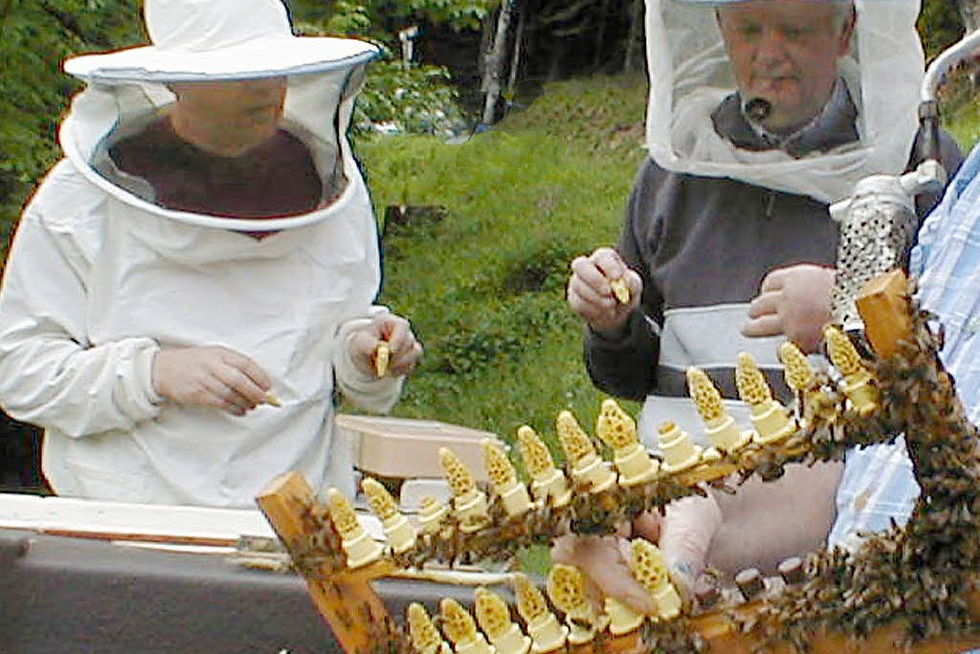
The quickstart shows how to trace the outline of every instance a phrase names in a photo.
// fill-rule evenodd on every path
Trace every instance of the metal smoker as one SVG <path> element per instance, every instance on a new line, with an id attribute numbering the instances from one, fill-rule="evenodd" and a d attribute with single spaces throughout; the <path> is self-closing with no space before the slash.
<path id="1" fill-rule="evenodd" d="M 914 171 L 901 175 L 872 175 L 857 182 L 851 197 L 831 205 L 829 209 L 831 217 L 840 224 L 836 281 L 832 296 L 832 311 L 835 319 L 847 332 L 856 333 L 864 329 L 853 300 L 868 281 L 897 267 L 907 267 L 907 254 L 916 236 L 919 224 L 915 209 L 915 196 L 924 192 L 938 192 L 945 186 L 947 174 L 939 160 L 939 113 L 936 95 L 938 88 L 951 68 L 974 54 L 980 47 L 980 29 L 971 33 L 941 53 L 927 69 L 920 90 L 918 149 L 916 158 L 921 162 Z"/>

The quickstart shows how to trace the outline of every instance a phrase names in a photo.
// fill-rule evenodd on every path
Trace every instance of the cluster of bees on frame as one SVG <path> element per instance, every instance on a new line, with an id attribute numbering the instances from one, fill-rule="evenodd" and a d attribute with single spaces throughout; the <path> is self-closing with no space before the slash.
<path id="1" fill-rule="evenodd" d="M 325 511 L 339 537 L 336 567 L 354 571 L 386 558 L 401 567 L 420 567 L 431 561 L 453 564 L 461 559 L 506 559 L 532 543 L 546 544 L 563 533 L 611 533 L 620 522 L 684 496 L 703 492 L 703 484 L 719 485 L 795 461 L 813 460 L 814 434 L 842 433 L 841 424 L 873 416 L 879 405 L 878 381 L 847 335 L 834 325 L 823 333 L 833 376 L 813 370 L 806 356 L 789 341 L 779 346 L 787 383 L 800 399 L 794 411 L 777 401 L 752 356 L 742 353 L 738 359 L 735 378 L 740 397 L 750 408 L 751 426 L 739 426 L 727 412 L 718 389 L 704 371 L 694 367 L 687 371 L 689 394 L 702 420 L 709 447 L 698 447 L 686 432 L 669 420 L 659 426 L 660 456 L 652 456 L 640 442 L 634 420 L 611 398 L 602 404 L 592 439 L 569 410 L 559 413 L 554 427 L 566 461 L 560 468 L 542 438 L 527 424 L 516 431 L 516 447 L 531 483 L 522 482 L 502 443 L 489 439 L 482 442 L 488 485 L 478 484 L 472 472 L 450 449 L 439 450 L 440 462 L 452 494 L 448 504 L 431 497 L 422 499 L 419 515 L 411 521 L 382 483 L 368 477 L 361 483 L 371 509 L 384 525 L 386 544 L 372 539 L 359 523 L 350 501 L 336 489 L 328 490 Z M 662 556 L 655 544 L 638 537 L 631 541 L 631 572 L 656 601 L 657 615 L 641 615 L 611 597 L 598 607 L 587 595 L 583 573 L 571 565 L 553 564 L 543 591 L 521 573 L 513 575 L 517 621 L 505 598 L 486 587 L 476 590 L 472 613 L 456 600 L 445 597 L 434 620 L 419 602 L 409 605 L 406 618 L 413 650 L 421 654 L 448 653 L 470 654 L 548 652 L 672 624 L 680 624 L 693 615 L 722 609 L 804 583 L 808 577 L 805 562 L 793 558 L 780 567 L 781 579 L 763 579 L 756 569 L 742 571 L 731 588 L 702 587 L 690 605 L 684 606 L 668 575 Z M 824 441 L 822 458 L 839 458 L 848 445 L 845 439 L 828 450 Z M 688 638 L 677 651 L 696 646 Z"/>

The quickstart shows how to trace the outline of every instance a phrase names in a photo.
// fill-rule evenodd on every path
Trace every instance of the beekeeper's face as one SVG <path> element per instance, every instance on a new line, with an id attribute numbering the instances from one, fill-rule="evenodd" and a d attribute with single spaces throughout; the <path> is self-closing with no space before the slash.
<path id="1" fill-rule="evenodd" d="M 803 125 L 819 113 L 831 95 L 837 75 L 837 59 L 847 53 L 854 22 L 851 6 L 825 0 L 749 0 L 722 5 L 717 11 L 718 20 L 743 102 L 758 98 L 768 101 L 771 106 L 770 114 L 761 122 L 765 128 L 777 132 L 790 131 Z"/>
<path id="2" fill-rule="evenodd" d="M 284 77 L 266 79 L 212 82 L 174 83 L 171 88 L 177 97 L 173 120 L 180 124 L 175 126 L 181 135 L 190 134 L 194 143 L 199 144 L 202 138 L 215 153 L 227 156 L 239 156 L 268 140 L 275 134 L 282 115 L 287 83 Z"/>

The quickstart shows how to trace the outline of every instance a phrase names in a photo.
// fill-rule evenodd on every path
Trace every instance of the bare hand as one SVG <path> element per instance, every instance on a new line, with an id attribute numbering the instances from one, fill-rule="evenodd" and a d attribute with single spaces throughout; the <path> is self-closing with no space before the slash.
<path id="1" fill-rule="evenodd" d="M 264 371 L 248 357 L 220 346 L 164 349 L 155 355 L 152 370 L 152 384 L 158 395 L 179 404 L 217 408 L 239 417 L 264 402 L 272 382 Z"/>
<path id="2" fill-rule="evenodd" d="M 809 264 L 798 264 L 772 271 L 763 280 L 759 295 L 751 302 L 748 314 L 750 319 L 742 328 L 741 333 L 748 337 L 759 337 L 783 335 L 796 344 L 807 354 L 818 351 L 822 338 L 822 328 L 832 320 L 831 307 L 831 294 L 835 279 L 835 269 Z"/>
<path id="3" fill-rule="evenodd" d="M 593 330 L 601 334 L 614 334 L 624 327 L 633 311 L 638 307 L 642 290 L 642 281 L 639 275 L 628 267 L 617 252 L 611 248 L 603 247 L 596 250 L 587 257 L 581 256 L 574 259 L 571 265 L 572 273 L 567 284 L 567 301 L 572 310 L 582 317 Z M 610 282 L 623 279 L 629 291 L 629 301 L 624 303 L 617 299 Z"/>
<path id="4" fill-rule="evenodd" d="M 638 612 L 649 615 L 655 613 L 656 607 L 655 601 L 642 585 L 633 577 L 628 563 L 630 554 L 629 542 L 621 536 L 588 536 L 571 534 L 557 539 L 551 553 L 554 562 L 572 565 L 581 570 L 590 586 L 599 597 L 612 597 L 626 604 Z"/>
<path id="5" fill-rule="evenodd" d="M 693 594 L 695 583 L 705 568 L 711 543 L 722 522 L 722 512 L 713 497 L 690 496 L 675 501 L 668 505 L 664 516 L 658 526 L 658 544 L 664 559 L 671 581 L 684 601 L 688 602 Z M 638 535 L 645 535 L 637 525 Z"/>
<path id="6" fill-rule="evenodd" d="M 380 376 L 387 377 L 397 377 L 409 374 L 421 358 L 423 349 L 413 333 L 409 321 L 397 315 L 389 313 L 381 313 L 372 319 L 369 325 L 353 330 L 348 337 L 347 347 L 355 366 L 366 375 L 377 376 L 379 368 L 375 367 L 375 357 L 379 345 L 383 340 L 388 346 L 388 361 Z"/>
<path id="7" fill-rule="evenodd" d="M 711 543 L 722 521 L 721 511 L 713 497 L 687 497 L 669 504 L 664 516 L 652 511 L 639 515 L 632 523 L 633 535 L 657 544 L 662 554 L 671 580 L 685 602 L 690 601 L 696 581 L 704 569 Z M 598 595 L 618 599 L 637 611 L 649 615 L 656 614 L 656 602 L 632 574 L 629 563 L 630 557 L 630 542 L 622 536 L 588 536 L 568 535 L 557 539 L 552 551 L 553 561 L 576 566 L 581 570 Z"/>

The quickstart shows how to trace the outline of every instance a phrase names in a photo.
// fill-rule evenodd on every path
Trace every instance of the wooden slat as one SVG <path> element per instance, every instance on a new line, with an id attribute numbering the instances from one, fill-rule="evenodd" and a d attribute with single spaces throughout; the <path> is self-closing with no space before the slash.
<path id="1" fill-rule="evenodd" d="M 371 628 L 387 623 L 390 618 L 386 608 L 369 583 L 371 579 L 388 575 L 391 570 L 390 564 L 380 563 L 355 572 L 329 574 L 324 570 L 314 571 L 306 577 L 309 592 L 317 609 L 327 622 L 344 650 L 349 654 L 372 651 L 379 644 L 371 641 L 377 632 Z M 257 496 L 257 503 L 287 548 L 313 532 L 306 517 L 309 508 L 315 504 L 315 498 L 312 490 L 300 473 L 290 472 L 276 478 Z"/>
<path id="2" fill-rule="evenodd" d="M 895 652 L 908 651 L 918 654 L 956 654 L 980 647 L 980 633 L 973 636 L 960 638 L 936 638 L 917 642 L 910 650 L 903 650 L 902 646 L 905 624 L 899 620 L 894 625 L 876 630 L 866 639 L 858 640 L 839 634 L 817 634 L 808 642 L 811 654 L 895 654 Z M 692 629 L 698 632 L 708 647 L 707 652 L 725 654 L 799 654 L 789 643 L 780 643 L 770 647 L 765 646 L 757 635 L 740 633 L 735 625 L 726 615 L 726 610 L 722 609 L 691 618 L 689 623 Z M 617 654 L 639 654 L 644 651 L 635 632 L 621 637 L 605 640 L 601 651 Z M 746 619 L 761 606 L 761 602 L 751 602 L 727 611 Z M 591 654 L 596 648 L 590 645 L 568 648 L 572 654 Z M 972 599 L 980 602 L 980 593 L 973 593 Z"/>
<path id="3" fill-rule="evenodd" d="M 912 330 L 908 312 L 908 281 L 902 270 L 896 269 L 869 281 L 862 289 L 855 300 L 857 309 L 864 323 L 866 338 L 880 358 L 887 358 L 897 351 L 898 342 L 909 338 Z"/>
<path id="4" fill-rule="evenodd" d="M 347 652 L 367 651 L 371 643 L 370 623 L 390 619 L 383 604 L 368 583 L 370 579 L 394 574 L 393 564 L 387 560 L 355 573 L 336 574 L 326 582 L 318 581 L 319 575 L 307 579 L 316 606 L 328 621 Z M 911 325 L 908 314 L 907 281 L 903 273 L 897 270 L 869 282 L 857 299 L 858 309 L 864 321 L 868 340 L 880 357 L 888 357 L 896 351 L 898 343 L 911 335 Z M 690 627 L 698 632 L 709 646 L 709 651 L 730 654 L 755 654 L 759 652 L 790 654 L 795 651 L 787 642 L 765 648 L 757 633 L 742 634 L 729 616 L 734 613 L 748 619 L 761 603 L 748 603 L 738 607 L 723 609 L 689 618 Z M 259 498 L 259 504 L 287 546 L 310 531 L 303 519 L 314 502 L 312 491 L 299 475 L 292 474 L 276 479 Z M 816 634 L 808 643 L 813 654 L 890 654 L 900 650 L 907 625 L 899 618 L 892 625 L 877 630 L 866 639 L 858 640 L 839 634 Z M 740 465 L 729 461 L 721 461 L 697 467 L 678 475 L 677 481 L 684 484 L 695 484 L 724 477 L 751 463 L 751 453 L 748 449 Z M 961 638 L 937 638 L 916 643 L 913 649 L 919 654 L 952 654 L 980 647 L 979 633 Z M 640 653 L 643 649 L 636 632 L 616 638 L 603 637 L 601 651 L 617 654 Z M 968 598 L 975 623 L 980 621 L 980 592 L 973 592 Z M 791 440 L 778 446 L 787 454 L 801 454 L 805 445 Z M 573 654 L 592 654 L 600 649 L 595 643 L 567 649 Z"/>
<path id="5" fill-rule="evenodd" d="M 711 646 L 709 652 L 723 652 L 727 654 L 757 654 L 762 651 L 774 654 L 797 654 L 788 643 L 769 648 L 762 648 L 762 643 L 756 635 L 738 633 L 734 623 L 720 610 L 692 618 L 691 624 Z M 867 639 L 857 640 L 840 634 L 816 634 L 809 642 L 811 654 L 837 654 L 841 653 L 880 654 L 892 654 L 902 650 L 901 644 L 906 625 L 899 619 L 893 625 L 876 630 Z M 956 639 L 945 637 L 929 639 L 916 643 L 912 650 L 917 654 L 956 654 L 980 646 L 980 632 L 970 637 Z M 746 619 L 762 605 L 758 602 L 751 602 L 736 608 L 730 613 Z M 980 601 L 980 593 L 973 593 L 971 599 Z"/>
<path id="6" fill-rule="evenodd" d="M 393 576 L 396 569 L 388 559 L 359 570 L 328 575 L 323 571 L 313 571 L 306 579 L 314 605 L 328 623 L 347 654 L 372 651 L 377 632 L 372 626 L 392 621 L 386 608 L 371 586 L 370 579 Z M 305 518 L 315 501 L 312 491 L 300 474 L 288 473 L 273 481 L 256 500 L 287 547 L 311 533 L 311 526 Z M 689 622 L 711 648 L 707 651 L 729 654 L 757 654 L 764 651 L 773 654 L 793 654 L 795 650 L 787 643 L 764 649 L 757 635 L 740 633 L 728 615 L 733 614 L 748 617 L 761 606 L 757 601 L 730 609 L 724 609 L 692 617 Z M 869 638 L 857 641 L 845 636 L 833 634 L 815 635 L 810 642 L 812 654 L 892 654 L 899 649 L 905 625 L 898 620 L 893 626 L 875 631 Z M 980 647 L 980 632 L 974 636 L 960 639 L 938 638 L 917 643 L 913 650 L 918 654 L 952 654 Z M 619 637 L 602 639 L 602 651 L 611 654 L 639 654 L 643 649 L 636 632 Z M 567 648 L 571 654 L 592 654 L 598 650 L 593 643 Z M 980 609 L 980 593 L 973 593 L 970 603 L 975 615 Z"/>

